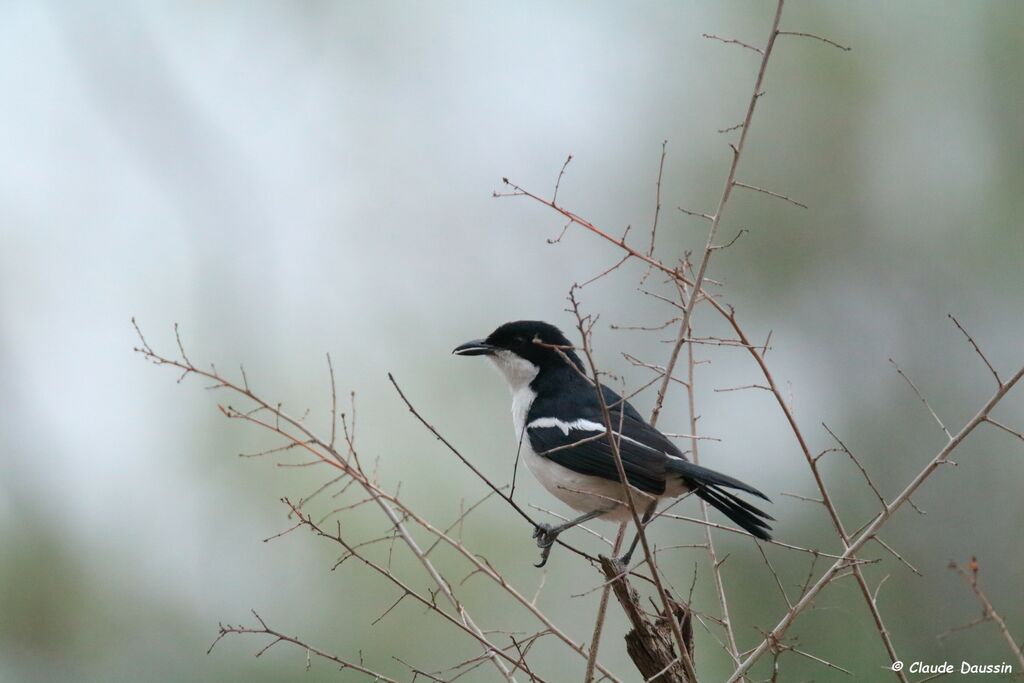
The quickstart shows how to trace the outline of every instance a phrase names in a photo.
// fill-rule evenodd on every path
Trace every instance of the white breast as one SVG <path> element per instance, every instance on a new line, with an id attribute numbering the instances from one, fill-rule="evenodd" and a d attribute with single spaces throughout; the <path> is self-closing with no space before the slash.
<path id="1" fill-rule="evenodd" d="M 623 496 L 622 486 L 619 482 L 577 473 L 535 453 L 525 432 L 528 413 L 537 394 L 529 386 L 539 371 L 538 367 L 510 351 L 500 351 L 488 357 L 507 380 L 512 396 L 512 414 L 516 443 L 520 455 L 535 478 L 553 495 L 572 508 L 581 512 L 589 512 L 599 509 L 609 510 L 602 518 L 622 521 L 629 517 L 628 508 L 618 502 Z M 536 426 L 557 426 L 565 430 L 581 428 L 604 431 L 604 426 L 580 419 L 576 423 L 540 424 L 542 418 Z"/>
<path id="2" fill-rule="evenodd" d="M 505 378 L 512 394 L 512 412 L 517 441 L 522 434 L 528 413 L 536 394 L 529 386 L 539 372 L 539 368 L 534 364 L 507 350 L 501 350 L 488 357 Z"/>

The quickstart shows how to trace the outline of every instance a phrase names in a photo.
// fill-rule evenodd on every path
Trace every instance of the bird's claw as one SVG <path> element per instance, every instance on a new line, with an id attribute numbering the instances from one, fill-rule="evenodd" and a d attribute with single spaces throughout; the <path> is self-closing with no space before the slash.
<path id="1" fill-rule="evenodd" d="M 541 561 L 533 566 L 541 568 L 545 566 L 558 534 L 550 525 L 541 523 L 536 526 L 532 536 L 536 541 L 537 545 L 541 550 Z"/>

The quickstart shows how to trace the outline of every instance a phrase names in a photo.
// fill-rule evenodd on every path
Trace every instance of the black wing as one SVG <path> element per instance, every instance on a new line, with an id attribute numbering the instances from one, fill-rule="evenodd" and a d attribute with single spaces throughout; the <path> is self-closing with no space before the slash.
<path id="1" fill-rule="evenodd" d="M 593 411 L 580 411 L 584 414 L 574 420 L 546 419 L 535 410 L 531 410 L 531 421 L 526 430 L 532 448 L 537 454 L 576 472 L 616 481 L 620 480 L 613 453 L 601 416 Z M 682 457 L 677 448 L 655 429 L 646 424 L 629 404 L 624 411 L 619 409 L 620 404 L 608 407 L 619 451 L 629 484 L 642 491 L 658 495 L 664 494 L 670 454 Z"/>
<path id="2" fill-rule="evenodd" d="M 676 446 L 655 428 L 646 423 L 633 407 L 611 390 L 605 388 L 604 395 L 627 480 L 634 487 L 649 494 L 660 495 L 665 493 L 667 477 L 681 477 L 687 487 L 750 533 L 762 539 L 770 539 L 770 527 L 765 521 L 774 518 L 724 489 L 737 489 L 770 500 L 759 490 L 732 477 L 688 462 Z M 595 394 L 592 401 L 580 401 L 571 406 L 572 419 L 559 419 L 551 416 L 566 413 L 566 405 L 536 400 L 528 416 L 527 436 L 535 453 L 578 473 L 619 481 L 618 471 Z"/>

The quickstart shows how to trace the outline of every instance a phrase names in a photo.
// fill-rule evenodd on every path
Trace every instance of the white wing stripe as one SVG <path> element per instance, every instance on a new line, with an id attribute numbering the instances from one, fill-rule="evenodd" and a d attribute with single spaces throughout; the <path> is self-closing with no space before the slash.
<path id="1" fill-rule="evenodd" d="M 601 433 L 606 431 L 602 424 L 581 418 L 570 422 L 552 417 L 538 418 L 527 424 L 527 428 L 559 428 L 567 437 L 570 430 L 576 430 Z M 652 452 L 661 453 L 669 457 L 682 459 L 667 453 L 627 436 L 614 432 L 620 440 L 630 443 Z"/>
<path id="2" fill-rule="evenodd" d="M 604 426 L 598 423 L 581 418 L 571 422 L 564 421 L 553 417 L 544 417 L 535 419 L 527 425 L 527 428 L 558 428 L 567 436 L 570 430 L 577 430 L 595 432 L 605 432 Z"/>

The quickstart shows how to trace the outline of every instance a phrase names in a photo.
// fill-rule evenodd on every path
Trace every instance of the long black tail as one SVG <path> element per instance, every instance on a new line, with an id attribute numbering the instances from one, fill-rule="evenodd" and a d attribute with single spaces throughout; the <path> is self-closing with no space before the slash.
<path id="1" fill-rule="evenodd" d="M 765 540 L 772 540 L 769 532 L 771 528 L 765 520 L 775 520 L 772 516 L 743 500 L 724 488 L 731 488 L 746 492 L 771 502 L 769 498 L 755 488 L 729 476 L 677 458 L 671 458 L 668 467 L 682 476 L 687 487 L 702 499 L 724 514 L 739 526 L 758 538 Z"/>

